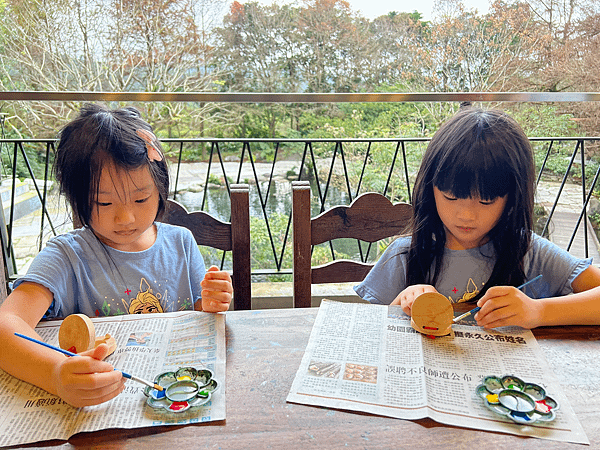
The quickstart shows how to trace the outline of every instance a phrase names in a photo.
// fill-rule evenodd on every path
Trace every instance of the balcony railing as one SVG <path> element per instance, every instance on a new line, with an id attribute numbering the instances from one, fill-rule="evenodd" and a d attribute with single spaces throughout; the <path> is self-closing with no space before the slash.
<path id="1" fill-rule="evenodd" d="M 291 250 L 287 244 L 290 236 L 290 205 L 283 204 L 273 207 L 268 204 L 281 200 L 282 194 L 277 195 L 273 192 L 278 184 L 284 196 L 292 179 L 311 179 L 313 188 L 315 214 L 336 203 L 349 203 L 359 194 L 367 190 L 377 190 L 393 200 L 410 200 L 414 169 L 407 160 L 409 155 L 421 155 L 429 139 L 401 139 L 276 140 L 266 139 L 227 140 L 223 139 L 165 139 L 162 144 L 171 149 L 172 194 L 175 199 L 182 201 L 185 193 L 202 188 L 193 201 L 183 201 L 190 210 L 205 210 L 225 220 L 229 205 L 221 194 L 220 200 L 210 201 L 212 180 L 219 180 L 228 194 L 230 183 L 247 182 L 251 184 L 253 216 L 259 217 L 266 230 L 270 252 L 271 267 L 252 268 L 255 274 L 284 274 L 290 272 L 283 261 Z M 546 234 L 554 215 L 561 204 L 565 187 L 574 188 L 570 178 L 577 179 L 576 189 L 580 190 L 580 198 L 576 203 L 571 199 L 568 206 L 578 216 L 572 223 L 571 236 L 565 248 L 570 251 L 579 230 L 583 229 L 584 256 L 590 255 L 587 207 L 597 184 L 599 172 L 597 168 L 589 181 L 587 173 L 586 143 L 599 138 L 536 138 L 530 138 L 535 145 L 542 145 L 547 149 L 539 169 L 539 183 L 556 144 L 569 145 L 571 152 L 565 172 L 554 186 L 554 198 L 550 204 L 547 197 L 544 202 L 548 213 L 539 232 Z M 33 190 L 40 202 L 42 214 L 39 219 L 39 234 L 36 239 L 38 252 L 47 238 L 61 231 L 53 219 L 48 207 L 51 163 L 56 144 L 55 140 L 6 140 L 0 140 L 3 152 L 9 153 L 12 166 L 8 173 L 12 173 L 9 204 L 15 204 L 17 180 L 16 176 L 19 160 L 23 160 L 33 182 Z M 20 234 L 14 214 L 16 208 L 10 208 L 6 228 L 5 244 L 7 260 L 13 262 L 11 272 L 17 272 L 16 260 L 21 257 L 13 252 L 14 237 Z M 297 162 L 297 170 L 288 175 L 288 181 L 278 181 L 278 167 L 282 147 L 301 155 Z M 192 169 L 180 160 L 184 152 L 203 146 L 209 147 L 206 163 L 191 163 Z M 257 162 L 255 148 L 270 144 L 273 149 L 273 160 L 267 163 Z M 44 178 L 35 177 L 30 160 L 32 154 L 44 155 Z M 375 173 L 369 171 L 369 160 L 377 153 L 381 165 L 382 153 L 388 163 Z M 225 145 L 240 148 L 234 162 L 227 161 L 221 149 Z M 273 210 L 287 217 L 285 226 L 277 228 L 273 226 Z M 372 259 L 371 249 L 358 246 L 358 254 L 362 260 Z M 367 176 L 376 176 L 379 189 L 365 188 Z M 222 209 L 214 205 L 215 201 L 222 201 Z"/>
<path id="2" fill-rule="evenodd" d="M 229 184 L 247 181 L 251 186 L 251 215 L 256 219 L 251 230 L 253 237 L 259 235 L 269 250 L 261 254 L 261 261 L 253 259 L 252 273 L 257 276 L 291 274 L 291 202 L 287 202 L 291 180 L 310 179 L 313 193 L 313 215 L 334 204 L 349 203 L 359 194 L 368 190 L 379 191 L 394 201 L 401 200 L 410 201 L 415 172 L 429 138 L 351 139 L 230 139 L 200 138 L 196 139 L 162 139 L 171 163 L 173 197 L 185 203 L 188 208 L 205 210 L 227 221 Z M 529 137 L 536 149 L 536 161 L 538 173 L 538 203 L 545 208 L 537 232 L 549 235 L 560 231 L 568 235 L 559 245 L 579 256 L 592 256 L 597 253 L 595 234 L 589 227 L 588 208 L 597 185 L 600 166 L 587 158 L 586 147 L 600 141 L 600 137 Z M 103 101 L 160 101 L 285 102 L 430 101 L 569 101 L 600 101 L 600 93 L 486 93 L 420 94 L 240 94 L 170 93 L 16 93 L 0 92 L 0 100 Z M 18 167 L 27 172 L 26 177 L 32 179 L 32 191 L 39 200 L 41 213 L 36 224 L 35 252 L 41 249 L 48 237 L 64 231 L 65 216 L 54 212 L 55 191 L 51 191 L 51 166 L 56 145 L 55 139 L 0 139 L 0 151 L 10 167 L 3 167 L 2 179 L 10 178 L 10 193 L 3 206 L 15 204 L 19 180 L 16 176 Z M 2 240 L 10 275 L 19 274 L 22 255 L 15 254 L 15 239 L 24 234 L 14 215 L 16 208 L 10 207 L 3 230 Z M 350 256 L 364 261 L 376 259 L 379 249 L 358 243 Z M 547 163 L 555 158 L 564 158 L 564 172 L 550 174 Z M 204 163 L 185 163 L 183 156 L 189 152 L 205 154 Z M 557 225 L 557 217 L 567 210 L 572 215 L 568 225 Z M 338 249 L 331 245 L 328 250 L 331 259 L 335 259 Z M 32 162 L 33 155 L 44 169 L 35 171 Z M 267 149 L 269 161 L 262 161 L 257 155 Z M 282 160 L 282 155 L 298 155 L 294 161 Z M 227 255 L 220 255 L 222 268 L 227 266 Z M 222 188 L 211 191 L 211 186 L 221 183 Z"/>

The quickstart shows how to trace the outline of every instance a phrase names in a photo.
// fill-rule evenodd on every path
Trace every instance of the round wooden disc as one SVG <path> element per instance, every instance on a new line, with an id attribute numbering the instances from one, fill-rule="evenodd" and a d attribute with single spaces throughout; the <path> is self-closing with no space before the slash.
<path id="1" fill-rule="evenodd" d="M 441 294 L 429 292 L 422 294 L 416 298 L 412 306 L 411 315 L 411 324 L 414 329 L 424 334 L 436 336 L 442 336 L 450 334 L 453 321 L 453 310 L 450 300 Z"/>
<path id="2" fill-rule="evenodd" d="M 91 320 L 85 314 L 72 314 L 65 318 L 59 329 L 59 346 L 63 349 L 76 353 L 80 353 L 87 350 L 94 348 L 95 342 L 95 329 Z"/>

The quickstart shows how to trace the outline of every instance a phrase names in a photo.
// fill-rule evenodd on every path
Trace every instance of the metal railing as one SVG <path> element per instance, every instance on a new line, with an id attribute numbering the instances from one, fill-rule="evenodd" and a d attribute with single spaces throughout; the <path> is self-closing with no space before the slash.
<path id="1" fill-rule="evenodd" d="M 301 149 L 297 172 L 290 178 L 295 180 L 308 178 L 312 180 L 315 214 L 340 201 L 340 195 L 348 204 L 360 193 L 373 188 L 366 187 L 365 178 L 368 174 L 369 162 L 375 152 L 383 153 L 381 149 L 385 146 L 387 164 L 377 175 L 381 193 L 395 200 L 410 200 L 412 187 L 411 168 L 407 160 L 408 155 L 422 152 L 429 138 L 407 138 L 403 139 L 322 139 L 292 140 L 258 139 L 163 139 L 163 145 L 177 148 L 169 153 L 177 162 L 172 164 L 172 195 L 179 200 L 189 187 L 182 175 L 187 165 L 181 161 L 184 152 L 203 145 L 211 148 L 202 169 L 191 174 L 196 186 L 202 186 L 202 199 L 187 207 L 191 209 L 209 210 L 211 179 L 220 178 L 228 193 L 230 183 L 249 182 L 257 211 L 266 229 L 273 263 L 271 268 L 252 269 L 255 274 L 278 274 L 290 273 L 289 267 L 284 267 L 284 258 L 290 250 L 287 245 L 291 227 L 291 204 L 286 212 L 287 224 L 284 229 L 274 230 L 268 205 L 273 199 L 272 191 L 276 183 L 277 175 L 276 169 L 283 147 L 297 146 Z M 12 182 L 10 203 L 14 205 L 15 197 L 17 164 L 20 159 L 25 163 L 42 208 L 37 241 L 39 252 L 45 237 L 58 234 L 47 207 L 51 163 L 56 144 L 55 140 L 26 140 L 0 139 L 0 146 L 10 146 Z M 583 223 L 585 255 L 589 254 L 588 243 L 587 208 L 598 180 L 600 166 L 596 169 L 590 183 L 586 174 L 587 163 L 585 149 L 587 142 L 600 138 L 547 138 L 535 137 L 530 140 L 547 148 L 539 170 L 538 183 L 546 169 L 546 165 L 557 143 L 568 144 L 572 150 L 566 170 L 556 188 L 556 195 L 541 233 L 546 233 L 574 167 L 580 168 L 575 175 L 581 190 L 579 217 L 574 226 L 567 250 L 571 248 L 579 228 Z M 15 271 L 15 257 L 12 244 L 15 233 L 14 208 L 11 208 L 6 227 L 7 234 L 5 239 L 7 261 L 14 262 L 11 273 Z M 273 158 L 268 171 L 257 169 L 258 164 L 255 155 L 255 148 L 263 144 L 273 145 Z M 30 160 L 31 152 L 44 155 L 43 180 L 35 177 Z M 235 162 L 227 162 L 221 147 L 225 145 L 236 145 L 240 150 Z M 365 249 L 358 245 L 359 258 L 364 261 L 370 258 L 370 246 Z M 208 210 L 224 220 L 229 220 L 221 213 Z M 360 149 L 360 160 L 356 156 L 356 148 Z M 356 147 L 352 153 L 346 150 L 351 146 Z M 252 174 L 251 180 L 243 177 L 248 173 Z M 223 211 L 228 211 L 228 206 L 224 205 Z M 394 192 L 389 188 L 395 186 Z"/>
<path id="2" fill-rule="evenodd" d="M 423 151 L 429 139 L 424 138 L 354 139 L 231 139 L 201 138 L 197 139 L 162 139 L 163 144 L 171 150 L 167 153 L 173 162 L 172 194 L 177 200 L 188 187 L 184 181 L 184 153 L 210 147 L 204 171 L 193 176 L 196 183 L 202 186 L 202 199 L 193 209 L 208 210 L 211 180 L 220 176 L 228 194 L 230 182 L 249 182 L 257 206 L 255 213 L 266 230 L 272 263 L 270 268 L 253 268 L 253 274 L 289 274 L 292 270 L 284 264 L 284 259 L 290 256 L 289 240 L 291 224 L 291 203 L 282 216 L 287 216 L 286 225 L 277 229 L 273 228 L 273 214 L 269 207 L 277 178 L 276 167 L 280 162 L 282 153 L 291 151 L 301 156 L 297 159 L 298 169 L 288 179 L 312 179 L 315 212 L 323 211 L 341 198 L 347 203 L 365 190 L 375 190 L 395 200 L 410 200 L 414 169 L 409 160 Z M 442 102 L 501 102 L 575 102 L 600 101 L 600 93 L 420 93 L 334 94 L 166 93 L 29 92 L 1 92 L 0 100 L 18 101 L 145 101 L 305 103 L 336 102 Z M 580 196 L 577 208 L 578 218 L 573 225 L 571 237 L 565 248 L 569 251 L 582 227 L 585 256 L 590 254 L 587 209 L 597 184 L 600 166 L 588 177 L 586 147 L 589 143 L 599 141 L 600 137 L 530 137 L 533 144 L 544 147 L 542 162 L 538 160 L 539 184 L 557 146 L 569 146 L 568 165 L 556 186 L 556 195 L 550 207 L 541 233 L 546 233 L 570 179 L 576 178 Z M 10 204 L 14 204 L 18 160 L 23 162 L 31 178 L 42 209 L 38 240 L 38 251 L 43 246 L 44 235 L 57 233 L 47 208 L 50 167 L 56 143 L 55 139 L 0 139 L 0 150 L 10 156 L 12 183 Z M 16 269 L 13 247 L 15 232 L 12 207 L 3 238 L 6 260 L 12 263 L 12 273 Z M 267 145 L 271 152 L 270 170 L 260 175 L 256 154 Z M 35 176 L 29 156 L 35 153 L 44 157 L 43 181 Z M 356 257 L 364 261 L 373 258 L 370 246 L 364 248 L 359 243 Z M 232 147 L 237 148 L 236 162 L 227 161 L 226 154 L 231 157 Z M 378 167 L 370 163 L 376 156 Z M 373 189 L 373 177 L 377 180 L 377 188 Z M 335 259 L 334 248 L 330 246 L 331 256 Z M 226 259 L 222 254 L 221 266 Z"/>
<path id="3" fill-rule="evenodd" d="M 439 93 L 435 92 L 415 93 L 396 93 L 392 92 L 376 93 L 259 93 L 211 92 L 92 92 L 86 91 L 72 92 L 5 91 L 0 93 L 0 101 L 70 101 L 79 102 L 90 101 L 167 102 L 189 102 L 246 103 L 320 103 L 371 102 L 530 102 L 579 102 L 600 101 L 600 93 L 596 92 L 461 92 Z"/>

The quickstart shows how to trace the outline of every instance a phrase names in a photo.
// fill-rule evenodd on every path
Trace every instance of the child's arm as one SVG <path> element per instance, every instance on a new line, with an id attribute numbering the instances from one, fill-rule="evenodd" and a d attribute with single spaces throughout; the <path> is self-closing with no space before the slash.
<path id="1" fill-rule="evenodd" d="M 2 349 L 2 358 L 0 362 L 0 368 L 20 379 L 35 385 L 55 395 L 59 396 L 68 403 L 77 407 L 97 404 L 107 401 L 119 394 L 124 389 L 124 380 L 119 371 L 113 371 L 113 366 L 100 360 L 108 354 L 108 347 L 104 345 L 84 353 L 80 356 L 69 358 L 57 352 L 13 335 L 17 332 L 40 340 L 34 329 L 37 324 L 52 302 L 53 296 L 47 288 L 35 283 L 24 282 L 11 293 L 0 307 L 0 345 Z"/>
<path id="2" fill-rule="evenodd" d="M 420 295 L 427 292 L 431 292 L 438 293 L 434 286 L 423 284 L 418 285 L 413 285 L 406 288 L 392 301 L 391 305 L 400 305 L 406 314 L 411 315 L 412 306 L 416 298 Z"/>
<path id="3" fill-rule="evenodd" d="M 600 324 L 600 269 L 594 266 L 590 266 L 574 279 L 572 283 L 574 294 L 558 297 L 542 299 L 532 299 L 519 290 L 513 287 L 500 286 L 490 288 L 484 296 L 477 303 L 482 309 L 475 315 L 478 325 L 490 328 L 513 325 L 520 326 L 524 328 L 534 328 L 540 326 L 571 325 L 595 325 Z"/>
<path id="4" fill-rule="evenodd" d="M 200 306 L 200 301 L 196 302 L 195 309 L 207 312 L 222 312 L 228 310 L 232 299 L 233 290 L 231 277 L 229 273 L 225 271 L 221 271 L 215 266 L 211 266 L 206 273 L 201 283 L 202 289 L 201 295 L 202 299 Z"/>

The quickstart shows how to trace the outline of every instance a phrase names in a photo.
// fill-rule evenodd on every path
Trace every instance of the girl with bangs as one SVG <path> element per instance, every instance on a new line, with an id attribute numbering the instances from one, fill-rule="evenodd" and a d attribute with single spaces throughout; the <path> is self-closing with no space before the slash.
<path id="1" fill-rule="evenodd" d="M 160 222 L 169 195 L 169 172 L 162 148 L 151 127 L 133 107 L 110 109 L 102 105 L 88 104 L 83 107 L 77 117 L 62 129 L 56 154 L 55 173 L 60 189 L 70 204 L 78 228 L 50 239 L 31 264 L 27 272 L 13 283 L 11 293 L 0 306 L 0 368 L 13 376 L 37 386 L 77 407 L 101 404 L 119 395 L 125 389 L 125 377 L 104 359 L 109 355 L 109 347 L 103 343 L 72 358 L 17 337 L 15 332 L 40 340 L 35 328 L 43 317 L 59 318 L 74 314 L 85 314 L 90 317 L 194 310 L 216 313 L 229 309 L 233 291 L 230 275 L 214 266 L 207 269 L 193 236 L 189 230 Z"/>
<path id="2" fill-rule="evenodd" d="M 591 265 L 591 259 L 578 259 L 533 232 L 533 212 L 535 185 L 535 172 L 531 146 L 521 127 L 511 118 L 500 111 L 464 108 L 442 126 L 431 140 L 416 178 L 413 196 L 414 209 L 412 235 L 401 237 L 392 243 L 356 291 L 364 299 L 372 303 L 400 305 L 409 316 L 414 299 L 424 292 L 439 292 L 455 302 L 475 301 L 481 309 L 475 316 L 478 324 L 487 328 L 514 325 L 526 328 L 563 324 L 599 324 L 600 317 L 600 269 Z M 522 291 L 515 288 L 541 274 L 542 278 L 529 285 Z"/>

